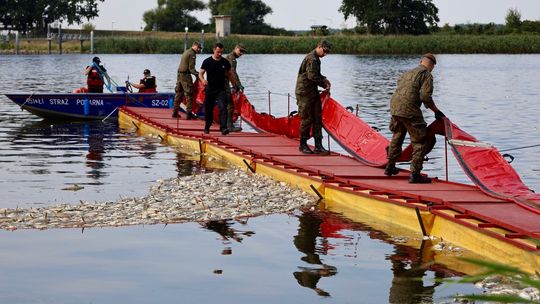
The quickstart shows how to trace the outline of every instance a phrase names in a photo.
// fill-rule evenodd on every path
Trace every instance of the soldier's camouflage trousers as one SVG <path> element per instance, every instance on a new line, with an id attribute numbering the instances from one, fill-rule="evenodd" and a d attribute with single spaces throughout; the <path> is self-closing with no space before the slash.
<path id="1" fill-rule="evenodd" d="M 318 94 L 315 96 L 304 96 L 296 95 L 297 98 L 298 112 L 301 119 L 300 132 L 300 139 L 309 139 L 312 135 L 316 139 L 322 139 L 322 105 Z M 311 136 L 310 135 L 310 129 L 311 131 Z"/>
<path id="2" fill-rule="evenodd" d="M 186 95 L 186 112 L 188 113 L 192 111 L 192 102 L 193 102 L 192 98 L 193 86 L 192 79 L 190 74 L 182 73 L 178 73 L 176 86 L 175 88 L 174 109 L 177 113 L 178 109 L 179 111 L 182 95 Z"/>
<path id="3" fill-rule="evenodd" d="M 389 127 L 393 134 L 391 142 L 388 148 L 388 162 L 394 164 L 401 154 L 402 151 L 402 147 L 406 134 L 409 133 L 411 144 L 413 148 L 410 170 L 413 173 L 420 173 L 423 167 L 424 156 L 428 154 L 433 149 L 435 142 L 435 136 L 427 136 L 427 125 L 423 118 L 407 118 L 396 116 L 392 116 Z"/>

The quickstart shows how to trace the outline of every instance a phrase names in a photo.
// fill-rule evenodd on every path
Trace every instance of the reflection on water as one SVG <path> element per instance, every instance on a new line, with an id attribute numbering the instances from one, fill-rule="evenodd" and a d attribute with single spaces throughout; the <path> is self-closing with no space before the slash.
<path id="1" fill-rule="evenodd" d="M 299 217 L 299 226 L 298 233 L 294 238 L 294 244 L 299 251 L 306 255 L 300 259 L 309 265 L 308 267 L 302 266 L 297 267 L 301 271 L 295 271 L 293 274 L 299 284 L 304 287 L 312 289 L 320 296 L 329 296 L 331 294 L 316 286 L 322 277 L 328 277 L 337 274 L 337 268 L 326 264 L 321 261 L 318 249 L 322 249 L 321 254 L 325 254 L 327 243 L 325 238 L 322 239 L 321 248 L 317 248 L 317 242 L 321 235 L 320 227 L 323 222 L 322 218 L 323 214 L 308 211 L 302 213 Z"/>
<path id="2" fill-rule="evenodd" d="M 0 180 L 1 192 L 4 196 L 3 207 L 10 207 L 40 204 L 76 203 L 82 200 L 113 200 L 119 197 L 144 195 L 151 183 L 158 179 L 207 172 L 213 169 L 201 167 L 200 158 L 190 160 L 180 152 L 176 152 L 173 148 L 162 145 L 158 139 L 140 137 L 134 133 L 120 133 L 116 121 L 67 122 L 62 121 L 35 120 L 20 124 L 13 122 L 16 128 L 10 129 L 9 122 L 2 127 L 6 130 L 0 137 L 4 144 L 0 149 L 3 174 Z M 75 184 L 83 188 L 76 192 L 60 190 Z"/>
<path id="3" fill-rule="evenodd" d="M 395 246 L 394 253 L 388 257 L 392 264 L 391 268 L 394 276 L 392 282 L 389 292 L 389 303 L 401 303 L 405 304 L 422 303 L 432 303 L 435 292 L 435 288 L 441 284 L 439 279 L 449 276 L 450 271 L 442 269 L 435 268 L 434 273 L 434 280 L 430 282 L 426 282 L 422 279 L 426 276 L 429 260 L 424 262 L 423 258 L 425 254 L 424 249 L 431 245 L 431 241 L 424 241 L 421 248 L 419 249 L 399 245 Z"/>
<path id="4" fill-rule="evenodd" d="M 249 237 L 255 234 L 255 232 L 248 230 L 241 230 L 237 228 L 233 228 L 233 225 L 236 223 L 240 224 L 244 226 L 247 224 L 247 220 L 238 220 L 234 221 L 230 220 L 211 220 L 201 224 L 204 229 L 215 232 L 220 235 L 223 244 L 230 244 L 233 240 L 239 243 L 243 241 L 244 237 Z"/>
<path id="5" fill-rule="evenodd" d="M 359 222 L 355 222 L 334 211 L 304 211 L 298 217 L 298 231 L 293 241 L 295 246 L 302 255 L 301 260 L 309 266 L 298 266 L 298 270 L 293 273 L 294 277 L 301 286 L 312 289 L 320 296 L 326 297 L 331 296 L 333 292 L 318 287 L 319 280 L 323 278 L 331 280 L 333 276 L 340 277 L 338 267 L 330 265 L 325 261 L 341 251 L 349 252 L 353 250 L 354 254 L 345 255 L 349 258 L 357 258 L 362 255 L 362 248 L 358 248 L 358 238 L 366 236 L 373 240 L 378 240 L 392 245 L 391 251 L 386 254 L 386 260 L 390 261 L 393 275 L 388 293 L 388 303 L 431 303 L 435 300 L 436 288 L 442 284 L 439 279 L 463 274 L 447 268 L 436 259 L 431 240 L 421 242 L 419 247 L 413 247 L 394 242 L 389 235 Z"/>

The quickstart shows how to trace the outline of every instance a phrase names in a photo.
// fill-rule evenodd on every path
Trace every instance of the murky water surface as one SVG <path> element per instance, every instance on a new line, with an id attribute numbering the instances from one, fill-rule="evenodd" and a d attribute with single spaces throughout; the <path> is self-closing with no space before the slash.
<path id="1" fill-rule="evenodd" d="M 110 228 L 81 230 L 69 229 L 41 231 L 0 231 L 0 302 L 12 303 L 165 303 L 169 302 L 272 303 L 398 303 L 441 302 L 456 292 L 471 292 L 472 286 L 438 284 L 433 278 L 456 275 L 462 268 L 452 260 L 431 252 L 429 244 L 418 241 L 401 244 L 387 234 L 399 235 L 401 231 L 362 219 L 338 209 L 328 211 L 299 211 L 294 214 L 253 218 L 246 222 L 226 222 L 198 223 L 163 226 Z M 128 196 L 142 196 L 155 179 L 203 173 L 214 169 L 205 168 L 157 140 L 119 132 L 117 122 L 64 122 L 44 121 L 20 109 L 2 95 L 0 101 L 0 207 L 35 207 L 86 200 L 105 201 Z M 435 100 L 444 113 L 465 130 L 482 140 L 503 149 L 539 144 L 540 100 L 540 55 L 440 55 L 435 72 Z M 417 64 L 419 58 L 407 56 L 352 56 L 332 55 L 323 59 L 322 71 L 332 82 L 332 96 L 346 106 L 359 104 L 360 116 L 388 136 L 388 103 L 399 75 Z M 81 70 L 91 61 L 91 55 L 65 55 L 61 56 L 0 56 L 0 92 L 67 92 L 86 83 Z M 268 112 L 268 91 L 272 92 L 271 113 L 277 116 L 287 115 L 288 107 L 286 93 L 293 93 L 297 70 L 303 55 L 247 55 L 239 59 L 239 71 L 248 97 L 260 111 Z M 173 91 L 179 55 L 99 55 L 116 82 L 141 78 L 143 68 L 149 68 L 158 77 L 158 91 Z M 512 151 L 514 166 L 529 187 L 540 191 L 540 168 L 537 161 L 539 147 Z M 445 168 L 444 146 L 439 142 L 425 167 L 430 174 L 444 178 Z M 448 161 L 450 180 L 469 182 L 450 154 Z M 61 190 L 73 183 L 85 188 L 77 192 Z M 415 266 L 434 261 L 434 267 L 423 269 Z M 198 65 L 208 56 L 200 55 Z M 342 150 L 333 142 L 332 150 Z M 296 109 L 292 98 L 290 110 Z M 434 117 L 426 111 L 429 122 Z"/>

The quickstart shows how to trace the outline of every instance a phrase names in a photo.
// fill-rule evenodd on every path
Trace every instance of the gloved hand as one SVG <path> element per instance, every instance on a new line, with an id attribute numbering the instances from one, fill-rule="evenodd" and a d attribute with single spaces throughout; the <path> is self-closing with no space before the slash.
<path id="1" fill-rule="evenodd" d="M 244 91 L 244 87 L 241 85 L 237 84 L 235 87 L 235 90 L 238 91 L 242 91 L 242 92 Z"/>
<path id="2" fill-rule="evenodd" d="M 446 117 L 444 113 L 442 111 L 438 110 L 434 113 L 435 115 L 436 120 L 441 121 L 443 120 L 443 117 Z"/>

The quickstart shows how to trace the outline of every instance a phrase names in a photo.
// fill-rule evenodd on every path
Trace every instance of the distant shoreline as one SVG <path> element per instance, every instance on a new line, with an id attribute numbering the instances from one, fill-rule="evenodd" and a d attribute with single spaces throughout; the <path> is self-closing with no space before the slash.
<path id="1" fill-rule="evenodd" d="M 250 54 L 305 54 L 314 48 L 317 42 L 323 39 L 329 40 L 333 45 L 332 54 L 381 55 L 419 54 L 429 52 L 440 54 L 540 54 L 540 34 L 481 35 L 434 34 L 417 36 L 377 36 L 355 35 L 336 35 L 323 37 L 303 36 L 290 37 L 286 36 L 260 36 L 240 35 L 223 38 L 221 42 L 225 45 L 226 52 L 230 51 L 238 41 L 245 44 Z M 94 48 L 95 53 L 108 54 L 178 54 L 183 52 L 184 46 L 184 38 L 157 35 L 153 36 L 140 36 L 96 37 Z M 48 54 L 47 40 L 27 40 L 21 39 L 20 46 L 20 54 Z M 63 43 L 63 53 L 81 53 L 79 41 L 68 41 Z M 8 43 L 0 43 L 0 54 L 15 54 L 15 47 L 12 40 Z M 205 53 L 209 53 L 211 47 L 216 41 L 215 37 L 205 35 Z M 190 34 L 188 41 L 189 46 L 195 40 L 200 41 L 200 35 Z M 87 40 L 83 44 L 83 54 L 90 54 L 90 45 Z M 58 45 L 53 43 L 52 50 L 53 55 L 58 53 Z"/>

